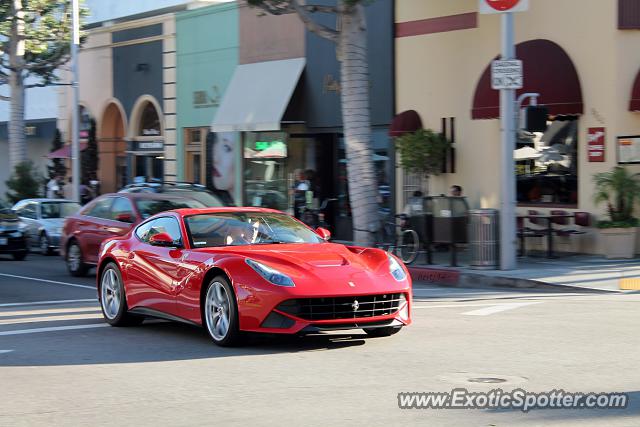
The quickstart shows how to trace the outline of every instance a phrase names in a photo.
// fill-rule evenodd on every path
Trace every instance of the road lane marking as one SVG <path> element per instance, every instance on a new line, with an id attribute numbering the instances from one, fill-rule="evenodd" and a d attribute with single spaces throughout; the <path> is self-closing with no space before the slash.
<path id="1" fill-rule="evenodd" d="M 0 310 L 0 320 L 7 318 L 14 318 L 20 316 L 28 317 L 42 315 L 55 315 L 81 313 L 87 314 L 88 313 L 100 313 L 101 311 L 100 307 L 96 306 L 92 306 L 90 307 L 57 308 L 13 311 L 4 311 Z"/>
<path id="2" fill-rule="evenodd" d="M 5 336 L 18 335 L 39 333 L 50 332 L 85 329 L 105 327 L 109 327 L 110 325 L 106 323 L 100 323 L 98 324 L 74 325 L 67 326 L 51 327 L 17 330 L 7 331 L 0 332 L 0 336 Z"/>
<path id="3" fill-rule="evenodd" d="M 76 320 L 98 320 L 103 318 L 97 312 L 92 314 L 62 314 L 43 317 L 25 317 L 10 319 L 0 319 L 0 326 L 16 324 L 20 324 L 44 322 L 59 321 Z"/>
<path id="4" fill-rule="evenodd" d="M 41 301 L 31 302 L 9 303 L 0 304 L 0 307 L 16 307 L 21 306 L 44 305 L 48 305 L 72 303 L 83 302 L 97 302 L 97 297 L 92 299 L 85 299 L 63 300 Z"/>
<path id="5" fill-rule="evenodd" d="M 526 306 L 535 304 L 539 304 L 541 302 L 527 302 L 525 303 L 511 303 L 505 304 L 495 305 L 488 307 L 463 313 L 463 315 L 484 316 L 515 309 Z"/>
<path id="6" fill-rule="evenodd" d="M 9 353 L 15 351 L 13 350 L 0 350 L 0 354 L 4 354 Z"/>
<path id="7" fill-rule="evenodd" d="M 96 286 L 91 286 L 76 284 L 65 282 L 56 281 L 45 279 L 31 277 L 15 275 L 3 273 L 0 273 L 0 276 L 29 280 L 55 284 L 60 285 L 74 287 L 96 290 Z"/>
<path id="8" fill-rule="evenodd" d="M 425 305 L 415 305 L 415 304 L 411 307 L 414 309 L 441 308 L 445 308 L 468 307 L 484 307 L 488 306 L 495 305 L 495 303 L 490 303 L 492 304 L 447 304 Z"/>

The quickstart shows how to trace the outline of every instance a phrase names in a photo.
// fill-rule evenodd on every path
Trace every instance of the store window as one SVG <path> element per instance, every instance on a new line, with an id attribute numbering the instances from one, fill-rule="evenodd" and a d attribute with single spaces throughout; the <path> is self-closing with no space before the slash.
<path id="1" fill-rule="evenodd" d="M 208 128 L 204 127 L 188 128 L 184 129 L 184 162 L 185 180 L 189 182 L 201 184 L 206 184 L 206 180 L 204 175 L 205 165 L 205 142 Z"/>
<path id="2" fill-rule="evenodd" d="M 159 115 L 155 107 L 151 102 L 147 102 L 144 108 L 140 117 L 140 123 L 138 135 L 141 136 L 157 136 L 161 135 L 161 131 Z"/>
<path id="3" fill-rule="evenodd" d="M 266 207 L 286 211 L 289 207 L 288 177 L 286 168 L 287 156 L 287 135 L 283 132 L 250 132 L 245 134 L 244 149 L 244 188 L 246 205 L 253 206 Z"/>
<path id="4" fill-rule="evenodd" d="M 517 142 L 517 148 L 514 153 L 516 164 L 517 188 L 517 202 L 522 205 L 560 206 L 573 207 L 578 205 L 578 117 L 559 117 L 549 122 L 546 132 L 521 132 Z"/>
<path id="5" fill-rule="evenodd" d="M 386 220 L 393 221 L 392 177 L 395 172 L 391 150 L 390 141 L 386 130 L 381 130 L 377 129 L 372 132 L 372 145 L 373 149 L 372 160 L 377 181 L 379 213 L 381 219 Z M 349 197 L 346 150 L 344 138 L 340 137 L 338 145 L 338 194 L 339 216 L 346 217 L 351 217 L 351 209 Z"/>

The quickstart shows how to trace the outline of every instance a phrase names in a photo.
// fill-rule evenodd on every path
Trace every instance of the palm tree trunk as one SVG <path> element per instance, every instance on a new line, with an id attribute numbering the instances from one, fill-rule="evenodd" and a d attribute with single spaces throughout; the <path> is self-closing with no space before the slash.
<path id="1" fill-rule="evenodd" d="M 371 131 L 369 99 L 369 78 L 367 56 L 366 24 L 363 6 L 359 4 L 351 7 L 341 4 L 342 27 L 340 33 L 338 43 L 339 56 L 341 60 L 341 96 L 347 166 L 348 184 L 354 231 L 355 242 L 372 243 L 373 235 L 362 230 L 379 230 L 378 205 L 378 191 L 370 144 L 371 138 Z"/>
<path id="2" fill-rule="evenodd" d="M 9 77 L 10 91 L 9 145 L 9 162 L 12 173 L 16 165 L 27 160 L 27 154 L 25 136 L 24 107 L 25 90 L 24 87 L 24 78 L 22 72 L 24 65 L 25 39 L 24 28 L 24 13 L 22 7 L 22 0 L 12 0 L 12 12 L 16 19 L 12 19 L 11 38 L 9 42 L 9 60 L 11 68 Z"/>
<path id="3" fill-rule="evenodd" d="M 11 93 L 10 106 L 9 137 L 9 156 L 11 172 L 13 172 L 16 165 L 27 160 L 26 144 L 25 137 L 24 104 L 24 83 L 20 73 L 12 71 L 10 77 L 10 89 Z"/>

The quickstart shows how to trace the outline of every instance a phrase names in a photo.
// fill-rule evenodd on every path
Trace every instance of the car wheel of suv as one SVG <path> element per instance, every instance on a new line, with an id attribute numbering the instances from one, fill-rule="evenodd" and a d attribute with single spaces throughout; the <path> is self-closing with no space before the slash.
<path id="1" fill-rule="evenodd" d="M 51 253 L 51 249 L 49 244 L 49 240 L 45 232 L 43 232 L 40 237 L 39 242 L 39 247 L 42 255 L 50 255 Z"/>
<path id="2" fill-rule="evenodd" d="M 401 330 L 402 326 L 388 326 L 390 327 L 372 328 L 364 328 L 364 332 L 368 335 L 372 337 L 385 337 L 393 335 L 397 333 Z"/>
<path id="3" fill-rule="evenodd" d="M 232 288 L 227 279 L 222 276 L 216 276 L 208 285 L 203 306 L 204 325 L 207 331 L 214 343 L 220 346 L 230 346 L 239 342 L 241 334 L 239 330 L 239 324 L 237 306 L 235 296 Z"/>
<path id="4" fill-rule="evenodd" d="M 13 253 L 13 256 L 14 260 L 19 261 L 21 261 L 25 259 L 27 255 L 28 252 L 26 251 L 20 251 L 22 252 L 17 252 Z"/>
<path id="5" fill-rule="evenodd" d="M 85 276 L 88 272 L 89 266 L 83 262 L 83 256 L 82 251 L 78 243 L 74 239 L 69 245 L 67 250 L 66 259 L 67 267 L 69 272 L 72 276 L 79 277 Z"/>
<path id="6" fill-rule="evenodd" d="M 139 325 L 144 321 L 144 317 L 130 314 L 128 310 L 124 285 L 120 272 L 115 263 L 109 263 L 103 270 L 100 278 L 99 287 L 99 296 L 102 312 L 106 322 L 113 326 L 128 326 Z"/>

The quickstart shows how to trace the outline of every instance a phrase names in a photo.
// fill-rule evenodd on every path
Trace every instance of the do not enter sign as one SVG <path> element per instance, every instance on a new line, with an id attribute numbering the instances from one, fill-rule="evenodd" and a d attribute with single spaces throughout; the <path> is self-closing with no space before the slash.
<path id="1" fill-rule="evenodd" d="M 479 5 L 480 13 L 486 14 L 491 13 L 518 12 L 528 10 L 528 0 L 479 0 Z"/>

